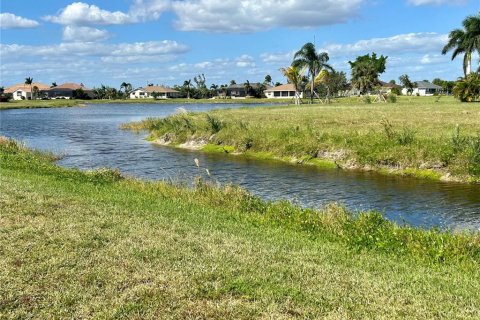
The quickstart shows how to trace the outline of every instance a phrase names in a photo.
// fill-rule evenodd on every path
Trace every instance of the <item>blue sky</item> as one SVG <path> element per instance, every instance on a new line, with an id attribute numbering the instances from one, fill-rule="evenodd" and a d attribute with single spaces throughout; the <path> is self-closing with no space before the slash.
<path id="1" fill-rule="evenodd" d="M 464 17 L 480 12 L 480 0 L 261 0 L 132 0 L 75 2 L 69 1 L 1 0 L 0 85 L 6 86 L 24 82 L 25 77 L 33 77 L 35 81 L 46 83 L 81 82 L 91 88 L 103 84 L 117 87 L 124 81 L 132 83 L 136 87 L 150 83 L 168 85 L 180 84 L 198 74 L 205 74 L 207 83 L 225 84 L 234 79 L 238 82 L 262 82 L 266 74 L 270 74 L 274 81 L 285 82 L 278 69 L 290 65 L 294 52 L 307 42 L 314 41 L 319 49 L 329 53 L 331 63 L 336 69 L 350 73 L 348 62 L 357 56 L 373 52 L 389 56 L 386 71 L 380 78 L 387 81 L 406 73 L 414 80 L 432 79 L 437 77 L 453 80 L 462 75 L 461 59 L 451 62 L 449 56 L 439 54 L 449 31 L 460 26 Z"/>

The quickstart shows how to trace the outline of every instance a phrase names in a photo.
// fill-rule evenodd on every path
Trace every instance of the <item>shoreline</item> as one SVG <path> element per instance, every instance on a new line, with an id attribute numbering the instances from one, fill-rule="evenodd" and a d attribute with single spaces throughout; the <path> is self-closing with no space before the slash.
<path id="1" fill-rule="evenodd" d="M 310 158 L 278 157 L 270 153 L 249 151 L 245 152 L 236 152 L 233 146 L 214 145 L 204 141 L 189 140 L 183 143 L 173 143 L 170 141 L 166 141 L 162 138 L 153 140 L 146 138 L 147 141 L 160 146 L 207 153 L 225 154 L 231 156 L 235 156 L 268 161 L 275 161 L 290 165 L 296 166 L 300 165 L 305 166 L 310 166 L 322 169 L 352 171 L 372 172 L 381 175 L 403 177 L 446 183 L 469 184 L 480 184 L 480 180 L 477 181 L 469 178 L 454 176 L 447 172 L 431 169 L 402 168 L 383 166 L 385 167 L 365 166 L 349 163 L 340 163 L 335 160 L 326 158 Z"/>

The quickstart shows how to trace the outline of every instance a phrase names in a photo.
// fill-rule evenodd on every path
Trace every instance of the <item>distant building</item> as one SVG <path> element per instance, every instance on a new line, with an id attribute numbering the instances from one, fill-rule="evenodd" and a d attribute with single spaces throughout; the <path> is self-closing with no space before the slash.
<path id="1" fill-rule="evenodd" d="M 413 88 L 413 90 L 412 95 L 427 96 L 433 96 L 434 94 L 438 94 L 442 92 L 443 88 L 440 86 L 434 84 L 427 81 L 419 81 L 415 82 L 415 88 Z M 408 93 L 406 88 L 402 89 L 402 94 L 407 95 L 407 92 Z"/>
<path id="2" fill-rule="evenodd" d="M 265 96 L 270 99 L 281 98 L 294 98 L 295 96 L 296 90 L 294 85 L 292 84 L 283 84 L 285 85 L 280 85 L 275 87 L 269 88 L 265 91 Z M 299 97 L 303 99 L 303 92 L 298 92 Z"/>
<path id="3" fill-rule="evenodd" d="M 245 83 L 240 83 L 242 84 L 237 84 L 229 85 L 226 89 L 226 95 L 227 97 L 236 98 L 246 98 L 246 97 L 251 95 L 252 94 L 247 94 L 246 90 Z M 257 90 L 262 87 L 262 84 L 258 83 L 250 83 L 250 86 L 252 90 Z"/>
<path id="4" fill-rule="evenodd" d="M 47 90 L 41 91 L 45 93 L 48 98 L 53 99 L 62 99 L 83 98 L 78 96 L 78 90 L 82 90 L 84 94 L 93 99 L 93 91 L 90 89 L 85 87 L 82 83 L 78 84 L 74 83 L 65 83 L 54 87 L 49 87 Z"/>
<path id="5" fill-rule="evenodd" d="M 8 93 L 12 94 L 14 100 L 31 100 L 32 98 L 32 92 L 31 92 L 34 87 L 38 88 L 39 92 L 50 89 L 50 86 L 47 85 L 42 83 L 35 82 L 30 85 L 24 84 L 25 83 L 19 84 L 17 84 L 9 87 L 4 90 L 4 93 L 8 94 Z"/>
<path id="6" fill-rule="evenodd" d="M 148 87 L 140 88 L 136 89 L 130 93 L 130 98 L 133 99 L 154 98 L 154 95 L 158 94 L 156 98 L 164 99 L 173 98 L 177 98 L 180 96 L 180 92 L 176 90 L 169 88 L 161 86 L 146 86 Z M 153 93 L 155 92 L 156 94 Z"/>
<path id="7" fill-rule="evenodd" d="M 380 90 L 382 93 L 386 93 L 390 94 L 394 88 L 401 92 L 403 88 L 402 86 L 398 85 L 393 83 L 380 81 Z"/>

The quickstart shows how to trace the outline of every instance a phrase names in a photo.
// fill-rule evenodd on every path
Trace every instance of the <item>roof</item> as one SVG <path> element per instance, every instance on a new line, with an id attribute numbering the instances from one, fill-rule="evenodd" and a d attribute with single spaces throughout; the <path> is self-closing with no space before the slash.
<path id="1" fill-rule="evenodd" d="M 137 89 L 137 90 L 134 91 L 140 90 L 151 93 L 155 92 L 160 93 L 178 93 L 179 91 L 169 88 L 161 86 L 148 86 L 146 87 Z"/>
<path id="2" fill-rule="evenodd" d="M 40 90 L 47 90 L 51 87 L 47 85 L 42 83 L 37 82 L 33 82 L 31 86 L 23 83 L 24 84 L 17 84 L 7 88 L 3 91 L 6 93 L 13 93 L 19 90 L 21 90 L 27 92 L 31 92 L 31 88 L 35 87 L 35 86 Z"/>
<path id="3" fill-rule="evenodd" d="M 284 91 L 296 91 L 295 86 L 292 84 L 283 84 L 285 85 L 281 85 L 271 88 L 267 89 L 266 92 Z"/>
<path id="4" fill-rule="evenodd" d="M 86 90 L 90 90 L 83 85 L 83 83 L 79 84 L 73 83 L 66 83 L 50 88 L 49 89 L 57 90 L 59 89 L 68 90 L 76 90 L 81 89 Z"/>
<path id="5" fill-rule="evenodd" d="M 388 82 L 380 81 L 380 84 L 382 88 L 402 88 L 402 86 L 392 83 Z"/>
<path id="6" fill-rule="evenodd" d="M 228 89 L 245 89 L 245 87 L 246 83 L 239 83 L 241 84 L 236 84 L 230 85 L 226 88 Z M 250 86 L 253 88 L 257 88 L 261 86 L 261 84 L 259 83 L 250 83 Z"/>
<path id="7" fill-rule="evenodd" d="M 419 81 L 415 82 L 417 88 L 422 89 L 434 89 L 440 90 L 444 89 L 440 86 L 434 84 L 427 81 Z"/>

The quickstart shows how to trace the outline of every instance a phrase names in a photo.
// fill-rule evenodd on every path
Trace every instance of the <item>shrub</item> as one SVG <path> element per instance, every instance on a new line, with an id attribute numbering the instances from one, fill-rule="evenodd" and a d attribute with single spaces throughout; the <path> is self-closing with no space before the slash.
<path id="1" fill-rule="evenodd" d="M 212 132 L 213 133 L 218 133 L 223 127 L 223 123 L 218 119 L 211 115 L 207 113 L 206 115 L 206 119 L 208 124 L 209 125 Z"/>
<path id="2" fill-rule="evenodd" d="M 480 75 L 476 73 L 472 73 L 464 78 L 460 78 L 457 82 L 453 90 L 454 96 L 463 102 L 471 102 L 480 99 Z"/>
<path id="3" fill-rule="evenodd" d="M 387 100 L 390 103 L 396 103 L 397 101 L 397 95 L 392 93 L 388 95 Z"/>
<path id="4" fill-rule="evenodd" d="M 367 104 L 371 104 L 372 102 L 372 100 L 370 96 L 368 95 L 367 95 L 363 97 L 363 102 Z"/>

